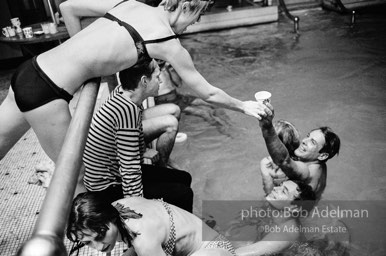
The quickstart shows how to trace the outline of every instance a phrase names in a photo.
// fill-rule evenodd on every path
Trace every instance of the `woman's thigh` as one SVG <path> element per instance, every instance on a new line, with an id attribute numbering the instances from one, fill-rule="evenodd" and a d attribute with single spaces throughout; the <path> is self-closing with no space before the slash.
<path id="1" fill-rule="evenodd" d="M 7 153 L 21 137 L 30 127 L 22 112 L 20 111 L 15 102 L 14 95 L 12 88 L 10 88 L 7 96 L 0 106 L 0 159 L 2 159 Z"/>
<path id="2" fill-rule="evenodd" d="M 62 147 L 64 140 L 66 134 L 71 120 L 71 116 L 68 104 L 65 100 L 57 99 L 37 108 L 27 112 L 25 112 L 25 116 L 31 126 L 36 134 L 41 145 L 43 149 L 50 158 L 51 158 L 55 163 Z"/>

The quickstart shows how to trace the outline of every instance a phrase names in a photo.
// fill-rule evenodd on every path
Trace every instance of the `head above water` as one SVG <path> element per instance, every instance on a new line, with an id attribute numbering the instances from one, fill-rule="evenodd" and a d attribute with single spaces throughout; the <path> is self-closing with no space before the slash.
<path id="1" fill-rule="evenodd" d="M 79 244 L 79 248 L 86 245 L 103 252 L 110 252 L 114 247 L 116 242 L 120 239 L 130 246 L 132 241 L 137 234 L 129 230 L 126 226 L 117 208 L 116 208 L 110 204 L 108 199 L 101 197 L 100 194 L 92 192 L 86 192 L 78 195 L 73 201 L 66 230 L 66 234 L 69 240 Z M 141 218 L 142 215 L 132 211 L 129 213 L 132 218 Z"/>
<path id="2" fill-rule="evenodd" d="M 316 197 L 315 193 L 310 186 L 302 181 L 290 180 L 285 181 L 279 186 L 274 187 L 271 193 L 266 196 L 266 199 L 270 204 L 272 206 L 279 210 L 283 210 L 286 208 L 300 208 L 304 209 L 308 211 L 313 207 Z"/>
<path id="3" fill-rule="evenodd" d="M 317 161 L 321 162 L 325 162 L 333 157 L 337 154 L 339 154 L 340 144 L 340 140 L 338 136 L 333 132 L 331 128 L 327 127 L 319 127 L 319 128 L 312 130 L 301 142 L 300 146 L 295 150 L 295 154 L 301 161 L 308 162 Z"/>
<path id="4" fill-rule="evenodd" d="M 295 157 L 294 151 L 299 147 L 300 143 L 300 136 L 298 131 L 294 125 L 287 121 L 283 120 L 278 120 L 273 124 L 276 132 L 279 138 L 283 143 L 287 149 L 291 157 Z"/>

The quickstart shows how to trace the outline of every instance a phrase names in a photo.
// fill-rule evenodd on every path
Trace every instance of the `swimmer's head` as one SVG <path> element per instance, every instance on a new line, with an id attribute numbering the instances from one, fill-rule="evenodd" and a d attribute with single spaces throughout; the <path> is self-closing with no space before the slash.
<path id="1" fill-rule="evenodd" d="M 300 143 L 299 136 L 300 138 L 299 133 L 295 126 L 289 122 L 284 120 L 279 120 L 274 123 L 274 127 L 277 134 L 279 138 L 283 143 L 287 149 L 291 157 L 295 156 L 294 155 L 294 151 L 299 147 Z"/>
<path id="2" fill-rule="evenodd" d="M 270 205 L 279 210 L 292 209 L 298 209 L 300 208 L 308 211 L 311 210 L 315 202 L 316 196 L 311 187 L 307 184 L 301 181 L 288 180 L 283 182 L 280 186 L 275 186 L 270 193 L 266 196 L 266 200 L 270 203 Z"/>

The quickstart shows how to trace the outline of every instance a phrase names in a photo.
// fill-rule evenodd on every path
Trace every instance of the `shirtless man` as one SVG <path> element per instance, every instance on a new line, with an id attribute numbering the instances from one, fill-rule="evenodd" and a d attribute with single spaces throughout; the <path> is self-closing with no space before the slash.
<path id="1" fill-rule="evenodd" d="M 272 110 L 272 113 L 267 113 L 267 117 L 262 117 L 262 119 L 259 123 L 265 140 L 268 151 L 274 163 L 280 167 L 290 180 L 300 180 L 305 182 L 310 185 L 316 194 L 316 198 L 319 200 L 326 186 L 327 170 L 326 162 L 337 154 L 339 153 L 340 143 L 339 137 L 328 127 L 320 127 L 313 130 L 302 140 L 299 147 L 293 152 L 297 158 L 296 160 L 292 159 L 287 149 L 278 137 L 273 125 L 272 122 L 274 115 L 272 106 L 268 102 L 267 106 Z"/>

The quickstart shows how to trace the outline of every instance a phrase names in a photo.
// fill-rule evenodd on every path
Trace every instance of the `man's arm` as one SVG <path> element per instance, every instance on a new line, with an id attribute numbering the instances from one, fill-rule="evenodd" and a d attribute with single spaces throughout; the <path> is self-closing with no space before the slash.
<path id="1" fill-rule="evenodd" d="M 275 164 L 279 166 L 289 179 L 299 179 L 303 180 L 309 178 L 309 172 L 307 168 L 301 164 L 296 162 L 297 161 L 292 160 L 287 149 L 281 141 L 276 133 L 276 132 L 272 123 L 273 116 L 268 113 L 266 117 L 262 117 L 260 124 L 263 136 L 270 156 Z M 273 108 L 269 103 L 269 106 L 273 112 Z"/>
<path id="2" fill-rule="evenodd" d="M 81 24 L 81 17 L 99 17 L 104 15 L 108 11 L 122 0 L 67 0 L 59 5 L 60 10 L 63 17 L 68 32 L 71 37 L 82 29 Z"/>

